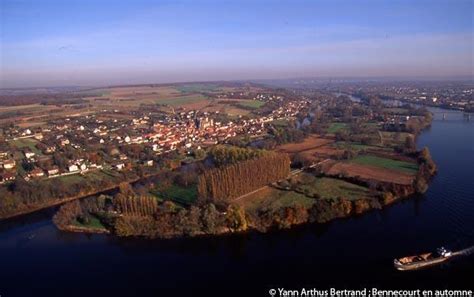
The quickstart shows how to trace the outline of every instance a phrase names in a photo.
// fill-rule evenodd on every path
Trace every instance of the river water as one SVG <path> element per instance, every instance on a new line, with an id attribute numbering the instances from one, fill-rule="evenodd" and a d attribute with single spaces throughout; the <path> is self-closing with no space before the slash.
<path id="1" fill-rule="evenodd" d="M 380 211 L 374 211 L 357 217 L 335 221 L 324 225 L 307 225 L 293 229 L 266 234 L 248 234 L 211 238 L 164 240 L 121 239 L 106 235 L 71 234 L 58 231 L 51 222 L 52 209 L 0 223 L 0 293 L 1 297 L 20 296 L 131 296 L 135 295 L 158 296 L 270 296 L 267 291 L 272 288 L 300 289 L 305 288 L 327 289 L 333 287 L 340 289 L 370 288 L 473 289 L 474 264 L 473 255 L 461 257 L 441 266 L 414 272 L 400 272 L 393 269 L 392 258 L 431 250 L 442 245 L 453 248 L 463 248 L 474 245 L 474 122 L 466 120 L 461 112 L 432 109 L 435 115 L 432 127 L 418 138 L 418 147 L 428 146 L 439 168 L 439 172 L 425 195 L 404 200 Z"/>

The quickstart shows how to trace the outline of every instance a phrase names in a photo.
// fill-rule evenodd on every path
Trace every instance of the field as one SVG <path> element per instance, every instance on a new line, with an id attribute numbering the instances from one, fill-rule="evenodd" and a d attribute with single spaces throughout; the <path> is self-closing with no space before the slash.
<path id="1" fill-rule="evenodd" d="M 412 134 L 404 132 L 392 132 L 382 131 L 384 132 L 380 132 L 382 136 L 382 141 L 383 145 L 388 146 L 395 146 L 404 145 L 407 137 L 412 135 Z"/>
<path id="2" fill-rule="evenodd" d="M 172 98 L 159 99 L 155 102 L 158 104 L 162 104 L 174 106 L 180 106 L 194 103 L 198 102 L 207 101 L 207 97 L 205 97 L 201 95 L 191 95 L 189 96 L 174 97 Z"/>
<path id="3" fill-rule="evenodd" d="M 316 194 L 322 199 L 334 199 L 339 197 L 350 200 L 354 200 L 371 197 L 368 188 L 353 184 L 342 180 L 331 178 L 325 177 L 321 178 L 317 178 L 309 174 L 304 173 L 302 179 L 301 184 L 297 188 L 298 191 L 302 191 L 306 194 L 310 196 Z"/>
<path id="4" fill-rule="evenodd" d="M 359 143 L 349 142 L 339 141 L 335 143 L 334 142 L 333 146 L 339 149 L 347 149 L 349 148 L 358 151 L 370 150 L 377 151 L 385 151 L 389 152 L 393 151 L 393 150 L 389 148 L 371 145 L 366 145 Z"/>
<path id="5" fill-rule="evenodd" d="M 252 195 L 248 196 L 243 199 L 237 201 L 236 203 L 244 207 L 248 211 L 255 211 L 261 209 L 277 210 L 283 207 L 301 205 L 309 208 L 313 205 L 315 200 L 306 196 L 302 194 L 297 193 L 293 191 L 284 191 L 269 187 L 268 187 Z"/>
<path id="6" fill-rule="evenodd" d="M 152 190 L 151 193 L 161 199 L 167 200 L 171 200 L 180 204 L 185 205 L 189 205 L 195 202 L 197 198 L 197 189 L 195 185 L 187 187 L 183 187 L 173 184 L 165 189 L 157 190 Z"/>
<path id="7" fill-rule="evenodd" d="M 208 84 L 192 83 L 194 84 L 189 84 L 179 85 L 175 88 L 179 91 L 183 93 L 187 93 L 204 92 L 216 91 L 220 90 L 219 85 L 215 84 Z"/>
<path id="8" fill-rule="evenodd" d="M 122 107 L 138 107 L 142 104 L 162 104 L 174 106 L 184 106 L 201 102 L 207 102 L 208 98 L 196 92 L 190 92 L 190 90 L 194 89 L 198 90 L 200 88 L 181 86 L 140 86 L 136 87 L 117 87 L 99 90 L 102 95 L 103 96 L 87 98 L 93 105 L 113 107 L 117 108 Z"/>
<path id="9" fill-rule="evenodd" d="M 34 153 L 40 155 L 41 153 L 42 152 L 35 147 L 35 145 L 38 143 L 35 139 L 31 138 L 22 138 L 24 139 L 19 139 L 10 141 L 10 144 L 21 150 L 22 149 L 27 147 L 31 149 Z"/>
<path id="10" fill-rule="evenodd" d="M 240 106 L 253 109 L 257 109 L 265 105 L 265 102 L 256 100 L 243 100 L 238 103 L 239 107 Z"/>
<path id="11" fill-rule="evenodd" d="M 331 123 L 328 129 L 327 128 L 327 133 L 333 134 L 339 131 L 347 129 L 348 125 L 345 123 Z"/>
<path id="12" fill-rule="evenodd" d="M 290 143 L 278 146 L 277 151 L 293 154 L 309 150 L 329 144 L 333 142 L 333 140 L 329 139 L 321 138 L 315 135 L 308 136 L 310 137 L 305 138 L 303 142 L 297 143 Z"/>
<path id="13" fill-rule="evenodd" d="M 324 169 L 325 173 L 331 176 L 335 176 L 344 175 L 352 177 L 365 179 L 370 180 L 375 180 L 379 181 L 405 185 L 409 185 L 413 183 L 414 178 L 413 174 L 400 171 L 396 170 L 389 169 L 377 166 L 365 165 L 359 164 L 355 162 L 333 162 L 326 165 Z"/>
<path id="14" fill-rule="evenodd" d="M 400 171 L 406 173 L 412 174 L 416 174 L 419 166 L 415 163 L 411 163 L 387 158 L 383 158 L 375 156 L 367 155 L 362 155 L 364 156 L 359 156 L 351 161 L 357 164 L 374 166 L 389 169 Z"/>
<path id="15" fill-rule="evenodd" d="M 89 228 L 96 229 L 106 229 L 105 227 L 100 221 L 97 217 L 91 215 L 90 220 L 87 224 L 84 224 L 76 220 L 74 220 L 73 225 L 77 227 Z"/>

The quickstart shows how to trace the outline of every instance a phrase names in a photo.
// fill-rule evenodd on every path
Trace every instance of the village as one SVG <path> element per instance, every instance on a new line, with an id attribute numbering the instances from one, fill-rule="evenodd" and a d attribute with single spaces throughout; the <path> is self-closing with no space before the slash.
<path id="1" fill-rule="evenodd" d="M 136 166 L 153 167 L 160 158 L 171 153 L 177 153 L 186 156 L 195 156 L 199 151 L 220 143 L 224 143 L 233 137 L 244 136 L 254 139 L 263 138 L 267 133 L 268 124 L 275 120 L 291 120 L 310 102 L 301 99 L 282 103 L 268 114 L 251 118 L 240 116 L 232 120 L 226 119 L 224 123 L 218 119 L 223 117 L 216 111 L 187 110 L 182 108 L 171 113 L 157 112 L 148 112 L 144 110 L 133 111 L 131 119 L 124 118 L 119 110 L 103 110 L 96 114 L 55 119 L 40 127 L 22 129 L 15 125 L 11 125 L 3 129 L 3 141 L 0 147 L 0 183 L 4 184 L 15 181 L 18 176 L 28 181 L 54 178 L 77 174 L 85 175 L 89 172 L 104 169 L 118 171 L 126 170 Z M 283 102 L 283 97 L 256 93 L 250 95 L 251 99 L 264 102 L 273 100 Z M 232 93 L 219 95 L 219 98 L 236 97 L 240 95 Z M 127 151 L 126 146 L 136 147 Z M 98 154 L 98 150 L 105 153 Z"/>

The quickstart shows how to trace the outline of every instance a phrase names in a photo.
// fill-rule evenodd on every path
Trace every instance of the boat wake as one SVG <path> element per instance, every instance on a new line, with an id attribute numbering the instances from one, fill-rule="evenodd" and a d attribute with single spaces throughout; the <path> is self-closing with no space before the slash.
<path id="1" fill-rule="evenodd" d="M 455 252 L 453 252 L 453 255 L 456 256 L 466 256 L 474 253 L 474 246 L 471 246 L 471 247 Z"/>

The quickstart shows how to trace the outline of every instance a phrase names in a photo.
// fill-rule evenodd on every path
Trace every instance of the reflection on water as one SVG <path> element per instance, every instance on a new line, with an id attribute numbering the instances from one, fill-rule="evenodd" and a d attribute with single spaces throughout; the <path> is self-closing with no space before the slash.
<path id="1" fill-rule="evenodd" d="M 5 296 L 19 296 L 56 295 L 60 296 L 107 295 L 160 295 L 186 293 L 192 296 L 202 293 L 224 296 L 217 289 L 226 288 L 226 295 L 248 296 L 247 289 L 252 288 L 252 295 L 267 296 L 269 287 L 305 288 L 326 288 L 330 287 L 345 288 L 375 287 L 384 288 L 472 288 L 470 277 L 474 274 L 473 255 L 431 269 L 407 273 L 395 271 L 392 266 L 392 258 L 426 251 L 444 245 L 457 249 L 471 246 L 474 242 L 474 180 L 471 175 L 474 165 L 474 123 L 466 119 L 461 112 L 432 109 L 435 115 L 432 127 L 418 138 L 419 147 L 428 146 L 439 168 L 439 172 L 425 195 L 411 198 L 379 211 L 322 225 L 309 225 L 267 234 L 252 233 L 214 238 L 159 240 L 124 239 L 105 235 L 88 235 L 59 232 L 51 223 L 52 209 L 0 223 L 0 295 Z"/>

